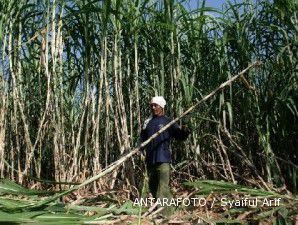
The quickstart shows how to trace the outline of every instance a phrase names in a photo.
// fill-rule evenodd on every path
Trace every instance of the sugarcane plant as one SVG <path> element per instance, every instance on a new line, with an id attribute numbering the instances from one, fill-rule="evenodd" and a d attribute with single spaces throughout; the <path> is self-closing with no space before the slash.
<path id="1" fill-rule="evenodd" d="M 208 0 L 199 1 L 190 9 L 186 0 L 116 0 L 94 1 L 30 0 L 1 0 L 0 8 L 0 176 L 28 187 L 51 188 L 57 191 L 72 190 L 69 185 L 82 183 L 102 173 L 137 145 L 144 120 L 149 116 L 148 102 L 153 95 L 163 95 L 167 100 L 167 113 L 173 120 L 200 99 L 256 61 L 262 62 L 262 66 L 249 71 L 239 81 L 221 90 L 181 120 L 191 131 L 190 138 L 183 144 L 173 143 L 173 167 L 182 170 L 175 177 L 181 181 L 193 177 L 227 181 L 235 185 L 239 183 L 272 191 L 297 194 L 297 112 L 298 4 L 292 0 L 259 0 L 227 1 L 217 9 L 208 6 Z M 114 188 L 129 189 L 129 198 L 138 196 L 137 190 L 141 190 L 144 166 L 139 157 L 132 157 L 100 179 L 94 179 L 88 190 L 92 193 Z"/>

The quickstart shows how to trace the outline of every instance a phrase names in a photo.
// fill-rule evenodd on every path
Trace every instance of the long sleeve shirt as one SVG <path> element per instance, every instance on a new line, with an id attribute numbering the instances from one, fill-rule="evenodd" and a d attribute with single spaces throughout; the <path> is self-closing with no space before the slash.
<path id="1" fill-rule="evenodd" d="M 153 165 L 157 163 L 170 163 L 171 159 L 170 142 L 172 138 L 179 140 L 184 140 L 189 136 L 189 132 L 184 130 L 179 127 L 177 123 L 175 123 L 164 132 L 163 132 L 149 143 L 146 147 L 146 161 L 147 165 Z M 159 117 L 154 117 L 148 121 L 148 122 L 143 128 L 141 132 L 141 142 L 145 141 L 161 129 L 171 121 L 168 117 L 164 116 L 157 116 Z"/>

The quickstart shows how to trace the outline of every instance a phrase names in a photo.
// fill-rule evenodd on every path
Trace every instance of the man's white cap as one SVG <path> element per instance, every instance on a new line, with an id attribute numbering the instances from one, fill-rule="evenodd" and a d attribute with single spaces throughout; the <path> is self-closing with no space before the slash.
<path id="1" fill-rule="evenodd" d="M 163 96 L 156 96 L 154 97 L 153 97 L 150 103 L 151 104 L 156 104 L 162 107 L 163 108 L 165 107 L 166 103 L 166 102 Z"/>

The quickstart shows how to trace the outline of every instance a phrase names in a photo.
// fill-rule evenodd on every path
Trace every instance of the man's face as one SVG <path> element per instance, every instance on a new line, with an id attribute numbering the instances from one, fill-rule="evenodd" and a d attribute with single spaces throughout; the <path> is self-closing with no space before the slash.
<path id="1" fill-rule="evenodd" d="M 153 103 L 151 104 L 150 105 L 151 111 L 153 116 L 162 116 L 164 113 L 164 111 L 162 107 L 157 104 Z"/>

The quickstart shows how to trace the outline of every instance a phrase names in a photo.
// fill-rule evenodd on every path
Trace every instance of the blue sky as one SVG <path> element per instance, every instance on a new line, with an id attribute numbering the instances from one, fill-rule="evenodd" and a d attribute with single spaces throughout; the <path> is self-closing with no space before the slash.
<path id="1" fill-rule="evenodd" d="M 220 9 L 222 8 L 222 4 L 226 2 L 226 0 L 207 0 L 206 2 L 206 6 L 211 7 L 217 8 Z M 192 1 L 195 2 L 197 1 Z"/>
<path id="2" fill-rule="evenodd" d="M 221 9 L 222 8 L 222 4 L 228 1 L 224 0 L 206 0 L 206 7 L 215 7 L 213 8 Z M 197 8 L 198 4 L 200 5 L 202 4 L 202 0 L 188 0 L 186 4 L 185 5 L 190 7 L 190 9 L 194 9 Z"/>

